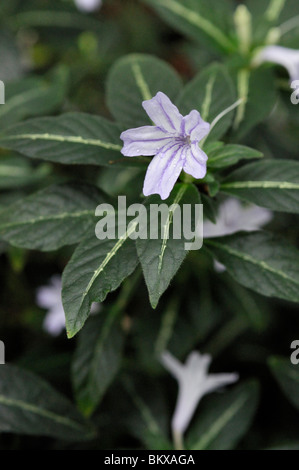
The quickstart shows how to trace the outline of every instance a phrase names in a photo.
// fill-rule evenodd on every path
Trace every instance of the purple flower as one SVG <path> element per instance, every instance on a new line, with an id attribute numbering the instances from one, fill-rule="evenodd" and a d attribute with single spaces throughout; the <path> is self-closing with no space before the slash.
<path id="1" fill-rule="evenodd" d="M 210 129 L 210 124 L 204 121 L 197 110 L 193 110 L 186 116 L 182 116 L 176 107 L 164 93 L 158 92 L 155 97 L 142 103 L 143 108 L 156 126 L 145 126 L 124 131 L 120 137 L 123 141 L 124 145 L 121 151 L 124 156 L 130 157 L 143 155 L 148 156 L 155 155 L 148 167 L 144 182 L 143 191 L 144 195 L 159 194 L 162 199 L 167 199 L 182 170 L 197 179 L 205 177 L 206 171 L 206 162 L 208 157 L 201 149 L 198 144 L 208 133 Z"/>

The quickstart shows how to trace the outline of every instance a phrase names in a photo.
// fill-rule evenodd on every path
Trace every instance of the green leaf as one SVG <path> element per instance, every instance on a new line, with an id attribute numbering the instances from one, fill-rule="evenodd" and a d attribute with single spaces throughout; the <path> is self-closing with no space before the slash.
<path id="1" fill-rule="evenodd" d="M 228 271 L 237 282 L 265 296 L 280 298 L 295 302 L 299 302 L 299 251 L 286 240 L 278 236 L 264 231 L 258 232 L 243 232 L 230 236 L 204 240 L 204 245 L 218 261 L 225 265 Z"/>
<path id="2" fill-rule="evenodd" d="M 292 160 L 283 160 L 269 159 L 267 160 L 248 164 L 230 174 L 222 183 L 220 189 L 224 192 L 239 198 L 273 210 L 294 213 L 298 213 L 299 207 L 299 162 Z"/>
<path id="3" fill-rule="evenodd" d="M 55 117 L 46 117 L 31 119 L 11 127 L 0 134 L 0 146 L 17 151 L 29 157 L 65 164 L 72 164 L 108 166 L 112 164 L 131 165 L 140 165 L 139 159 L 124 158 L 120 153 L 122 146 L 120 139 L 120 129 L 116 124 L 102 117 L 90 115 L 85 113 L 74 112 Z"/>
<path id="4" fill-rule="evenodd" d="M 42 435 L 64 440 L 81 441 L 95 437 L 94 432 L 90 425 L 78 412 L 72 403 L 43 380 L 32 373 L 21 369 L 15 366 L 6 364 L 1 366 L 0 371 L 0 431 L 18 434 Z"/>
<path id="5" fill-rule="evenodd" d="M 202 403 L 203 409 L 198 415 L 198 418 L 192 426 L 187 437 L 187 448 L 193 450 L 227 450 L 234 449 L 239 441 L 246 433 L 252 421 L 258 402 L 258 393 L 259 391 L 257 382 L 250 382 L 240 385 L 222 395 L 209 397 L 205 400 L 205 407 Z"/>
<path id="6" fill-rule="evenodd" d="M 108 197 L 94 186 L 84 183 L 56 184 L 33 194 L 10 205 L 8 209 L 1 213 L 0 232 L 2 238 L 17 247 L 47 251 L 55 250 L 63 246 L 77 243 L 83 239 L 87 233 L 93 229 L 96 223 L 95 210 L 98 204 L 107 202 Z"/>
<path id="7" fill-rule="evenodd" d="M 63 67 L 57 69 L 51 78 L 47 79 L 34 76 L 12 82 L 8 82 L 5 88 L 5 106 L 0 106 L 0 128 L 2 129 L 26 118 L 49 113 L 57 110 L 62 103 L 67 90 L 68 76 L 67 70 Z"/>
<path id="8" fill-rule="evenodd" d="M 251 159 L 262 158 L 263 154 L 256 150 L 243 145 L 232 144 L 224 145 L 222 142 L 222 145 L 216 148 L 209 150 L 208 146 L 204 149 L 208 156 L 208 161 L 207 163 L 209 168 L 222 168 L 233 165 L 244 159 Z"/>
<path id="9" fill-rule="evenodd" d="M 114 379 L 119 369 L 122 357 L 124 338 L 124 334 L 121 328 L 119 320 L 112 307 L 109 311 L 103 311 L 96 315 L 90 316 L 79 336 L 72 365 L 72 378 L 77 402 L 79 407 L 85 415 L 89 415 L 96 409 L 102 398 Z"/>
<path id="10" fill-rule="evenodd" d="M 201 71 L 185 86 L 176 103 L 181 113 L 187 115 L 191 110 L 196 109 L 200 112 L 203 119 L 211 124 L 214 119 L 223 111 L 235 103 L 236 97 L 233 83 L 225 66 L 221 64 L 215 63 L 210 65 Z M 232 123 L 234 112 L 230 111 L 226 115 L 222 117 L 211 131 L 204 142 L 212 142 L 221 138 L 229 128 Z"/>
<path id="11" fill-rule="evenodd" d="M 200 204 L 200 196 L 195 186 L 186 184 L 177 184 L 169 197 L 162 205 L 160 197 L 155 195 L 151 196 L 146 200 L 145 205 L 148 210 L 148 231 L 145 237 L 139 237 L 136 241 L 136 245 L 139 259 L 142 267 L 145 280 L 148 289 L 150 301 L 153 308 L 156 307 L 161 296 L 167 288 L 171 280 L 176 273 L 188 252 L 185 245 L 186 241 L 183 224 L 184 220 L 183 213 L 183 204 L 190 205 L 193 212 L 195 204 Z M 161 226 L 161 230 L 156 238 L 151 237 L 149 230 L 159 223 Z M 156 207 L 165 208 L 166 212 L 165 216 L 159 221 L 156 213 L 153 209 Z M 179 228 L 181 231 L 181 236 L 176 238 L 173 232 L 175 222 L 175 231 Z M 192 227 L 187 227 L 191 230 L 194 230 L 194 213 L 192 214 Z M 173 210 L 168 210 L 172 204 L 178 206 Z M 180 217 L 179 222 L 177 222 L 177 217 Z"/>
<path id="12" fill-rule="evenodd" d="M 217 3 L 217 8 L 211 8 L 211 4 L 209 0 L 176 0 L 145 0 L 148 4 L 156 9 L 163 19 L 173 27 L 199 42 L 207 45 L 218 51 L 232 51 L 235 47 L 234 42 L 230 37 L 232 26 L 232 18 L 233 14 L 232 3 L 226 0 Z"/>
<path id="13" fill-rule="evenodd" d="M 47 177 L 50 171 L 50 165 L 45 163 L 37 167 L 33 167 L 29 162 L 22 157 L 8 156 L 0 159 L 0 189 L 8 189 L 13 188 L 24 187 L 38 182 Z"/>
<path id="14" fill-rule="evenodd" d="M 238 109 L 236 115 L 237 117 L 234 123 L 234 131 L 232 135 L 232 139 L 240 141 L 242 139 L 256 126 L 267 118 L 275 105 L 277 98 L 277 94 L 273 72 L 270 68 L 261 67 L 250 71 L 245 69 L 242 76 L 239 73 L 239 79 L 241 82 L 237 87 L 245 88 L 245 94 L 241 92 L 239 98 L 244 98 L 244 104 L 241 104 Z M 242 83 L 245 79 L 246 84 Z"/>
<path id="15" fill-rule="evenodd" d="M 92 302 L 100 302 L 104 301 L 108 293 L 117 289 L 124 279 L 130 275 L 136 268 L 138 261 L 136 250 L 134 242 L 130 237 L 131 234 L 129 229 L 123 237 L 112 239 L 107 238 L 103 240 L 99 240 L 95 234 L 91 235 L 84 239 L 76 249 L 70 261 L 63 272 L 62 297 L 66 318 L 66 327 L 68 337 L 72 337 L 81 329 L 89 314 Z"/>
<path id="16" fill-rule="evenodd" d="M 299 410 L 299 374 L 298 365 L 292 364 L 290 358 L 286 358 L 275 356 L 269 358 L 269 365 L 272 372 L 275 378 L 284 394 L 293 406 Z"/>
<path id="17" fill-rule="evenodd" d="M 131 54 L 118 60 L 111 69 L 108 76 L 107 87 L 107 104 L 111 113 L 117 121 L 128 128 L 132 128 L 152 124 L 142 105 L 142 101 L 151 99 L 159 91 L 164 92 L 173 102 L 182 88 L 182 83 L 180 77 L 172 67 L 165 62 L 155 57 L 143 54 Z"/>
<path id="18" fill-rule="evenodd" d="M 1 80 L 5 83 L 12 80 L 16 80 L 24 74 L 24 70 L 22 62 L 20 47 L 17 44 L 17 39 L 15 35 L 10 32 L 5 28 L 1 28 L 0 37 L 0 54 L 1 58 L 0 69 L 0 74 Z M 1 6 L 3 8 L 3 2 Z"/>
<path id="19" fill-rule="evenodd" d="M 151 379 L 147 376 L 140 376 L 133 379 L 130 377 L 124 377 L 123 384 L 128 397 L 127 402 L 128 413 L 127 424 L 129 431 L 135 438 L 144 443 L 147 449 L 154 450 L 172 450 L 173 447 L 168 438 L 169 417 L 167 411 L 167 404 L 161 388 L 156 380 Z"/>

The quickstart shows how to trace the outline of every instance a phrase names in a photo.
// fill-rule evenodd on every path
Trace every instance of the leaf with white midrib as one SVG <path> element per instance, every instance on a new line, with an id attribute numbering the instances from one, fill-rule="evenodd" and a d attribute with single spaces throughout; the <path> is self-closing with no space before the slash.
<path id="1" fill-rule="evenodd" d="M 182 81 L 178 73 L 168 64 L 159 58 L 146 54 L 128 54 L 115 62 L 108 75 L 106 91 L 108 107 L 113 117 L 126 128 L 134 128 L 145 125 L 150 125 L 151 121 L 143 107 L 142 102 L 150 99 L 160 91 L 166 93 L 169 98 L 173 101 L 176 99 L 182 87 Z"/>
<path id="2" fill-rule="evenodd" d="M 73 404 L 63 395 L 58 392 L 47 382 L 31 372 L 14 365 L 6 364 L 0 368 L 0 430 L 6 432 L 11 432 L 19 434 L 43 435 L 65 440 L 74 440 L 79 441 L 94 438 L 94 431 L 88 421 L 86 421 Z"/>
<path id="3" fill-rule="evenodd" d="M 203 119 L 207 122 L 211 124 L 217 117 L 221 113 L 232 105 L 236 100 L 235 92 L 232 80 L 225 65 L 216 63 L 213 63 L 202 69 L 191 81 L 186 84 L 177 99 L 176 104 L 183 115 L 189 114 L 192 110 L 196 109 L 200 112 Z M 234 113 L 231 110 L 216 123 L 201 143 L 201 145 L 218 141 L 226 132 L 231 125 Z M 225 94 L 222 91 L 224 86 L 226 90 Z"/>
<path id="4" fill-rule="evenodd" d="M 151 217 L 151 205 L 157 205 L 166 204 L 169 209 L 173 206 L 173 210 L 168 210 L 166 220 L 163 220 L 163 225 L 157 239 L 151 239 L 149 229 L 146 237 L 141 237 L 136 240 L 137 253 L 141 264 L 146 284 L 148 289 L 150 301 L 153 308 L 156 307 L 161 296 L 167 288 L 171 280 L 176 273 L 187 254 L 185 247 L 186 240 L 183 235 L 183 229 L 181 226 L 181 235 L 180 239 L 175 239 L 169 231 L 173 223 L 174 212 L 181 209 L 183 204 L 189 204 L 193 211 L 195 204 L 200 204 L 200 197 L 197 188 L 193 185 L 182 183 L 177 183 L 170 196 L 167 200 L 162 202 L 159 196 L 153 195 L 146 200 L 145 205 L 148 210 L 149 217 Z M 160 223 L 156 220 L 151 220 L 149 225 Z M 181 218 L 181 224 L 183 223 Z"/>
<path id="5" fill-rule="evenodd" d="M 1 215 L 0 228 L 1 237 L 13 245 L 24 248 L 48 251 L 55 250 L 62 246 L 74 244 L 82 240 L 88 232 L 96 224 L 95 209 L 101 203 L 107 202 L 111 199 L 97 188 L 87 183 L 75 182 L 57 184 L 50 186 L 14 203 Z"/>
<path id="6" fill-rule="evenodd" d="M 281 237 L 265 231 L 259 231 L 255 232 L 240 232 L 234 235 L 205 240 L 204 243 L 207 248 L 221 263 L 225 265 L 229 273 L 240 283 L 266 296 L 276 297 L 296 302 L 299 302 L 299 251 L 286 240 Z"/>
<path id="7" fill-rule="evenodd" d="M 221 50 L 226 49 L 230 50 L 235 47 L 230 38 L 219 28 L 211 21 L 205 17 L 198 11 L 187 6 L 182 2 L 175 0 L 154 0 L 154 6 L 165 9 L 165 12 L 170 13 L 174 15 L 180 20 L 184 21 L 190 26 L 194 27 L 203 32 L 214 41 Z M 147 0 L 147 3 L 152 3 L 148 0 Z"/>
<path id="8" fill-rule="evenodd" d="M 29 157 L 65 164 L 74 164 L 108 166 L 112 165 L 117 166 L 121 165 L 136 166 L 141 165 L 142 158 L 130 159 L 123 157 L 120 152 L 122 145 L 120 138 L 121 129 L 118 124 L 110 121 L 103 117 L 77 112 L 69 112 L 59 116 L 35 118 L 10 127 L 0 134 L 0 146 L 17 151 Z"/>
<path id="9" fill-rule="evenodd" d="M 237 444 L 246 433 L 254 416 L 258 402 L 258 383 L 253 381 L 246 382 L 236 385 L 230 390 L 225 390 L 225 393 L 213 394 L 205 398 L 205 406 L 197 412 L 188 432 L 186 438 L 186 444 L 188 449 L 195 450 L 228 450 L 236 448 Z"/>
<path id="10" fill-rule="evenodd" d="M 137 265 L 137 255 L 134 242 L 129 238 L 136 228 L 136 224 L 132 223 L 130 227 L 122 237 L 114 239 L 109 239 L 99 240 L 94 233 L 83 240 L 75 250 L 71 259 L 63 273 L 63 280 L 62 297 L 66 318 L 66 324 L 68 337 L 72 337 L 81 329 L 89 314 L 92 301 L 100 302 L 104 301 L 108 293 L 116 289 L 126 277 L 127 277 L 133 272 Z"/>
<path id="11" fill-rule="evenodd" d="M 248 164 L 234 171 L 223 180 L 219 188 L 223 192 L 260 206 L 268 208 L 274 211 L 278 211 L 294 213 L 298 213 L 299 209 L 299 162 L 291 160 L 268 159 L 263 161 Z"/>
<path id="12" fill-rule="evenodd" d="M 124 334 L 121 328 L 117 312 L 111 306 L 111 308 L 89 318 L 79 336 L 74 358 L 72 364 L 72 379 L 74 386 L 76 398 L 79 407 L 87 417 L 95 410 L 107 389 L 111 384 L 117 373 L 120 366 L 124 341 Z"/>
<path id="13" fill-rule="evenodd" d="M 236 402 L 232 404 L 229 408 L 225 410 L 221 416 L 219 416 L 217 420 L 213 422 L 211 426 L 201 437 L 197 443 L 192 446 L 192 449 L 201 450 L 207 449 L 209 445 L 225 427 L 228 423 L 238 412 L 246 402 L 248 398 L 248 394 L 244 394 L 240 396 Z"/>
<path id="14" fill-rule="evenodd" d="M 0 394 L 0 405 L 4 405 L 10 407 L 15 408 L 38 415 L 38 416 L 52 420 L 59 424 L 65 425 L 75 429 L 75 430 L 82 431 L 82 426 L 66 417 L 57 414 L 48 410 L 39 407 L 35 405 L 21 400 L 11 399 L 4 396 Z"/>

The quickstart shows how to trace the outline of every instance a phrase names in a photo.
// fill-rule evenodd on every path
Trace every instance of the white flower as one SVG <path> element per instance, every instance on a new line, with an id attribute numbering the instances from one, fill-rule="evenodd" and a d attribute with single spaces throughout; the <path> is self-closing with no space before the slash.
<path id="1" fill-rule="evenodd" d="M 299 50 L 291 49 L 282 46 L 270 45 L 261 49 L 259 53 L 256 56 L 253 61 L 253 65 L 257 66 L 262 64 L 264 62 L 269 62 L 277 64 L 283 66 L 288 72 L 290 77 L 290 81 L 292 82 L 299 79 Z"/>
<path id="2" fill-rule="evenodd" d="M 216 224 L 208 220 L 203 221 L 203 238 L 209 238 L 230 235 L 239 231 L 253 231 L 261 229 L 265 225 L 272 219 L 273 215 L 270 210 L 252 204 L 244 205 L 239 200 L 232 198 L 227 199 L 220 205 Z M 222 272 L 226 269 L 222 264 L 217 261 L 214 261 L 214 267 L 217 272 Z"/>
<path id="3" fill-rule="evenodd" d="M 84 12 L 92 12 L 98 9 L 102 6 L 102 0 L 74 0 L 76 5 L 78 9 Z"/>
<path id="4" fill-rule="evenodd" d="M 273 215 L 270 210 L 252 204 L 244 205 L 239 200 L 232 198 L 227 199 L 220 205 L 218 214 L 216 224 L 208 220 L 204 221 L 203 226 L 203 238 L 209 238 L 228 235 L 241 231 L 251 231 L 258 230 L 272 219 Z"/>
<path id="5" fill-rule="evenodd" d="M 234 373 L 226 374 L 208 374 L 208 370 L 211 360 L 211 356 L 207 354 L 202 355 L 198 352 L 194 351 L 189 354 L 184 365 L 167 351 L 161 355 L 161 361 L 164 366 L 177 380 L 179 385 L 179 389 L 177 402 L 171 425 L 174 436 L 182 436 L 189 424 L 200 400 L 203 396 L 238 380 L 238 375 Z"/>
<path id="6" fill-rule="evenodd" d="M 57 275 L 51 276 L 51 278 L 48 286 L 42 286 L 37 289 L 36 300 L 37 305 L 42 308 L 47 309 L 48 311 L 44 319 L 43 326 L 44 330 L 53 336 L 58 336 L 65 328 L 65 316 L 61 297 L 61 293 L 62 285 L 61 276 Z M 98 304 L 94 303 L 91 308 L 91 313 L 96 313 L 99 309 Z"/>

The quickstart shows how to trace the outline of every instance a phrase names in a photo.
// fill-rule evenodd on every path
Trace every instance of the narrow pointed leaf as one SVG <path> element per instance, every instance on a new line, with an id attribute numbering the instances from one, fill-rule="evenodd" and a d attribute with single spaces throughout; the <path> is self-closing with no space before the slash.
<path id="1" fill-rule="evenodd" d="M 189 434 L 187 438 L 189 443 L 188 447 L 192 450 L 227 450 L 234 449 L 237 444 L 247 431 L 253 418 L 258 402 L 258 385 L 254 381 L 237 386 L 232 390 L 218 396 L 212 396 L 207 399 L 205 409 L 198 413 L 198 417 L 192 426 Z"/>
<path id="2" fill-rule="evenodd" d="M 94 233 L 81 242 L 75 251 L 63 274 L 62 298 L 66 317 L 66 323 L 67 333 L 69 337 L 73 336 L 81 329 L 89 314 L 92 302 L 103 302 L 108 293 L 118 288 L 122 281 L 134 271 L 138 262 L 135 245 L 128 233 L 122 238 L 109 239 L 99 240 Z"/>
<path id="3" fill-rule="evenodd" d="M 183 184 L 177 184 L 173 190 L 170 196 L 162 206 L 160 197 L 155 195 L 149 197 L 145 204 L 148 210 L 148 232 L 144 238 L 140 237 L 136 242 L 138 256 L 142 267 L 145 280 L 148 289 L 150 301 L 153 308 L 156 307 L 161 296 L 167 288 L 171 280 L 178 270 L 188 252 L 186 248 L 186 238 L 184 237 L 183 216 L 183 205 L 189 205 L 191 208 L 191 215 L 194 215 L 194 206 L 200 204 L 200 197 L 198 191 L 193 185 Z M 161 230 L 156 239 L 152 238 L 150 232 L 150 228 L 159 223 L 156 218 L 155 212 L 151 212 L 151 209 L 154 205 L 168 208 L 173 204 L 177 205 L 177 209 L 168 212 L 168 216 L 163 219 Z M 175 219 L 175 229 L 180 228 L 180 236 L 176 238 L 173 233 L 174 223 Z M 192 218 L 192 225 L 189 229 L 194 230 L 194 221 Z M 177 223 L 177 214 L 181 218 Z"/>
<path id="4" fill-rule="evenodd" d="M 124 333 L 121 328 L 119 320 L 112 307 L 109 311 L 100 312 L 100 314 L 90 317 L 79 335 L 75 354 L 72 365 L 72 375 L 74 388 L 78 405 L 85 415 L 91 414 L 96 408 L 115 377 L 119 369 L 121 361 L 124 342 Z"/>

